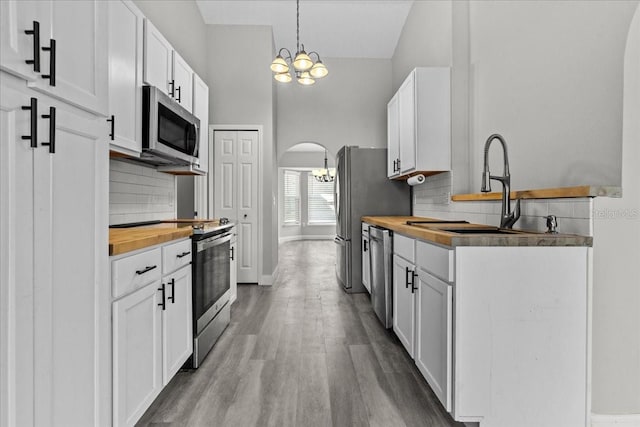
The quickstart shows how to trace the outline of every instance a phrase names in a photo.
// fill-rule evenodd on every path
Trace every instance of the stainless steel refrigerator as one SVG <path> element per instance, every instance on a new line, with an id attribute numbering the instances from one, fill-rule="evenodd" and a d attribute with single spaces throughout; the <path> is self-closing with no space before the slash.
<path id="1" fill-rule="evenodd" d="M 405 181 L 396 181 L 387 179 L 387 149 L 375 148 L 361 148 L 354 146 L 345 146 L 339 150 L 336 160 L 336 178 L 334 182 L 336 221 L 336 275 L 339 282 L 346 292 L 351 293 L 365 292 L 366 290 L 362 282 L 361 245 L 361 216 L 410 215 L 411 208 L 410 188 Z"/>

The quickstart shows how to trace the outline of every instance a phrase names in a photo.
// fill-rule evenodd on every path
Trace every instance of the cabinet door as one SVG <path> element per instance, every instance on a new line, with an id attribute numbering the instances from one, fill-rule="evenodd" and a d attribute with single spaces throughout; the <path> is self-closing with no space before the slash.
<path id="1" fill-rule="evenodd" d="M 160 285 L 159 280 L 113 303 L 113 422 L 115 426 L 133 426 L 144 413 L 162 389 L 161 311 L 161 295 L 158 289 Z"/>
<path id="2" fill-rule="evenodd" d="M 34 151 L 34 209 L 36 213 L 33 226 L 37 242 L 35 246 L 34 291 L 36 375 L 35 386 L 40 398 L 36 400 L 36 412 L 53 425 L 93 425 L 105 409 L 95 403 L 103 401 L 109 388 L 104 375 L 109 368 L 103 355 L 108 346 L 110 292 L 108 280 L 108 151 L 103 136 L 105 119 L 87 115 L 66 104 L 41 96 L 40 145 Z M 43 119 L 41 115 L 52 115 L 55 110 L 55 119 Z M 44 142 L 55 143 L 55 149 L 51 153 L 52 146 L 43 146 Z"/>
<path id="3" fill-rule="evenodd" d="M 7 83 L 24 86 L 24 82 L 0 71 L 0 347 L 2 351 L 0 358 L 0 426 L 34 426 L 33 402 L 34 398 L 34 306 L 34 233 L 33 229 L 34 213 L 33 187 L 34 151 L 29 140 L 23 140 L 21 136 L 30 134 L 31 112 L 21 108 L 30 105 L 30 94 L 15 87 L 10 87 Z"/>
<path id="4" fill-rule="evenodd" d="M 405 173 L 413 171 L 416 166 L 416 123 L 415 116 L 416 112 L 415 85 L 415 71 L 413 71 L 405 81 L 399 90 L 399 146 L 400 172 Z"/>
<path id="5" fill-rule="evenodd" d="M 174 99 L 183 107 L 192 113 L 193 109 L 193 71 L 184 59 L 174 50 L 172 56 L 174 87 Z"/>
<path id="6" fill-rule="evenodd" d="M 39 78 L 33 83 L 36 88 L 85 110 L 106 116 L 108 108 L 108 69 L 107 2 L 99 0 L 79 1 L 52 1 L 49 11 L 50 34 L 41 33 L 42 47 L 51 47 L 51 39 L 55 40 L 55 50 L 42 51 L 42 76 L 55 74 L 55 78 Z"/>
<path id="7" fill-rule="evenodd" d="M 192 313 L 192 293 L 191 266 L 189 265 L 164 278 L 162 282 L 165 289 L 165 307 L 162 313 L 162 363 L 163 367 L 162 371 L 163 385 L 166 385 L 177 372 L 191 354 L 193 350 Z"/>
<path id="8" fill-rule="evenodd" d="M 43 42 L 48 44 L 48 36 L 50 29 L 48 18 L 50 6 L 50 2 L 43 1 L 1 0 L 0 5 L 0 69 L 11 72 L 24 79 L 33 81 L 40 78 L 40 73 L 45 70 L 43 60 L 45 55 L 40 48 Z M 25 31 L 34 31 L 34 20 L 39 34 L 34 33 L 26 35 Z M 40 59 L 39 64 L 29 64 L 25 61 L 32 61 L 35 57 Z"/>
<path id="9" fill-rule="evenodd" d="M 208 172 L 209 154 L 209 134 L 208 130 L 209 102 L 209 90 L 206 84 L 195 72 L 193 75 L 193 113 L 200 121 L 199 138 L 198 169 L 206 173 Z"/>
<path id="10" fill-rule="evenodd" d="M 144 83 L 156 87 L 169 96 L 173 96 L 172 77 L 172 55 L 173 49 L 170 44 L 147 18 L 144 22 L 143 77 Z"/>
<path id="11" fill-rule="evenodd" d="M 452 286 L 438 279 L 421 269 L 420 268 L 417 280 L 418 291 L 417 295 L 418 301 L 417 307 L 415 363 L 446 410 L 451 411 L 451 382 L 452 360 Z"/>
<path id="12" fill-rule="evenodd" d="M 396 93 L 387 106 L 387 146 L 388 150 L 387 155 L 387 173 L 388 177 L 396 176 L 399 174 L 398 163 L 400 157 L 399 148 L 399 105 L 398 101 L 400 96 Z"/>
<path id="13" fill-rule="evenodd" d="M 370 265 L 369 240 L 368 233 L 365 235 L 363 231 L 362 238 L 362 243 L 361 247 L 362 251 L 362 283 L 369 293 L 371 293 L 370 277 L 371 273 Z"/>
<path id="14" fill-rule="evenodd" d="M 414 339 L 415 309 L 413 279 L 414 266 L 399 256 L 394 254 L 393 259 L 393 329 L 410 356 L 414 358 Z"/>
<path id="15" fill-rule="evenodd" d="M 109 115 L 113 123 L 108 125 L 108 134 L 113 130 L 113 134 L 110 138 L 111 149 L 125 154 L 138 156 L 142 149 L 141 130 L 142 116 L 142 52 L 144 15 L 128 0 L 108 2 L 109 19 Z"/>

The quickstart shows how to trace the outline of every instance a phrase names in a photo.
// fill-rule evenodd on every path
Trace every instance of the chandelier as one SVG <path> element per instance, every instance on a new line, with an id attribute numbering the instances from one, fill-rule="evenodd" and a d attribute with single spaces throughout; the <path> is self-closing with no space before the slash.
<path id="1" fill-rule="evenodd" d="M 288 83 L 293 79 L 290 70 L 292 66 L 298 83 L 305 85 L 311 85 L 315 83 L 315 79 L 320 79 L 328 74 L 328 70 L 322 62 L 318 53 L 314 52 L 306 53 L 304 49 L 304 44 L 300 45 L 299 34 L 299 0 L 296 0 L 296 16 L 297 20 L 296 27 L 296 32 L 297 44 L 295 57 L 292 57 L 291 52 L 286 48 L 281 48 L 271 64 L 270 68 L 274 73 L 274 77 L 277 82 Z M 315 55 L 317 59 L 315 62 L 311 59 L 311 55 Z"/>
<path id="2" fill-rule="evenodd" d="M 317 181 L 322 182 L 333 182 L 335 178 L 335 172 L 336 172 L 335 168 L 328 168 L 327 157 L 327 152 L 325 149 L 324 164 L 324 168 L 312 170 L 312 175 Z"/>

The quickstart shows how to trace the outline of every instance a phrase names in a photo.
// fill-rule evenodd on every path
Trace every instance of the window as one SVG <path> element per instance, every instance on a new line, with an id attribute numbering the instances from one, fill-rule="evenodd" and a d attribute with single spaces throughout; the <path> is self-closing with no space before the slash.
<path id="1" fill-rule="evenodd" d="M 318 182 L 310 173 L 308 176 L 308 223 L 312 225 L 326 225 L 335 224 L 334 191 L 334 182 Z"/>
<path id="2" fill-rule="evenodd" d="M 284 174 L 283 221 L 284 225 L 300 225 L 300 172 L 285 170 Z"/>

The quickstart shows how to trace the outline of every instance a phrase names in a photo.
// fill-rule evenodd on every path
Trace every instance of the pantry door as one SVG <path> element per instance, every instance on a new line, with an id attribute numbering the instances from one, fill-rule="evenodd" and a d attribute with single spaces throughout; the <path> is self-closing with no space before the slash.
<path id="1" fill-rule="evenodd" d="M 258 131 L 215 130 L 214 138 L 214 217 L 226 217 L 237 224 L 238 241 L 237 248 L 238 257 L 237 270 L 238 283 L 258 283 L 258 277 L 258 146 Z"/>

